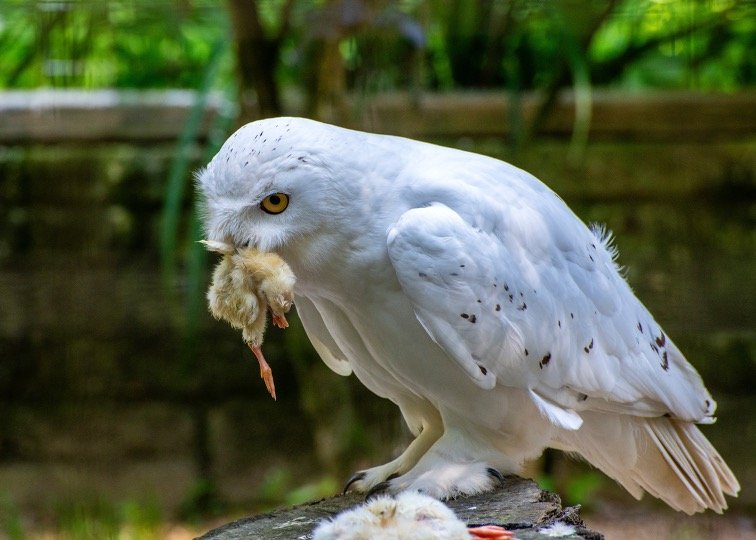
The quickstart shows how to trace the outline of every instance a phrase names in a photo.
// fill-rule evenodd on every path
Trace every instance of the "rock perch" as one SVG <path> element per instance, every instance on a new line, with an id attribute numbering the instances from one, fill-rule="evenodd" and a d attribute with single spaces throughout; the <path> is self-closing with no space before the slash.
<path id="1" fill-rule="evenodd" d="M 598 540 L 604 538 L 601 534 L 587 529 L 579 515 L 579 507 L 562 507 L 559 496 L 542 490 L 532 481 L 509 475 L 504 480 L 501 487 L 494 491 L 472 496 L 464 496 L 445 502 L 454 511 L 460 519 L 470 525 L 496 524 L 514 532 L 520 540 L 542 539 L 551 538 Z M 356 494 L 348 494 L 241 519 L 214 529 L 201 536 L 199 540 L 306 540 L 311 538 L 313 530 L 321 520 L 330 518 L 341 512 L 364 502 L 364 497 Z M 559 522 L 574 527 L 574 533 L 558 536 L 548 535 L 548 528 Z M 570 527 L 563 527 L 566 533 Z"/>

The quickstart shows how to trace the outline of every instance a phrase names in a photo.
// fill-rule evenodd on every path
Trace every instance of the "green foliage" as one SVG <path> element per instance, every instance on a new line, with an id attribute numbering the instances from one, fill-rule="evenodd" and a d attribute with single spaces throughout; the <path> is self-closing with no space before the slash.
<path id="1" fill-rule="evenodd" d="M 201 127 L 210 88 L 216 77 L 219 58 L 224 49 L 220 41 L 215 45 L 212 57 L 203 75 L 202 84 L 198 91 L 196 100 L 187 119 L 178 142 L 176 156 L 171 165 L 167 181 L 161 225 L 161 256 L 163 264 L 163 274 L 169 286 L 175 281 L 175 264 L 177 248 L 177 235 L 185 197 L 186 185 L 190 177 L 192 151 Z"/>
<path id="2" fill-rule="evenodd" d="M 187 200 L 191 200 L 191 171 L 209 93 L 217 79 L 227 48 L 224 40 L 218 40 L 214 46 L 210 59 L 205 68 L 196 99 L 179 138 L 175 157 L 172 161 L 165 188 L 160 234 L 162 273 L 165 289 L 174 306 L 180 306 L 181 311 L 186 314 L 185 324 L 183 329 L 185 362 L 189 362 L 192 358 L 200 314 L 205 313 L 203 288 L 206 280 L 207 252 L 198 242 L 202 237 L 199 209 L 191 205 L 186 228 L 181 226 L 182 217 L 186 214 Z M 215 154 L 227 136 L 236 111 L 223 109 L 212 126 L 201 159 L 204 164 Z M 183 260 L 186 283 L 184 298 L 179 298 L 176 287 L 179 274 L 179 266 Z M 184 246 L 180 242 L 182 234 L 185 239 Z"/>
<path id="3" fill-rule="evenodd" d="M 9 493 L 0 493 L 0 536 L 12 540 L 20 540 L 24 538 L 24 534 L 21 517 L 18 509 L 12 499 Z"/>
<path id="4" fill-rule="evenodd" d="M 204 478 L 195 481 L 189 493 L 182 502 L 179 512 L 181 518 L 190 522 L 196 523 L 201 521 L 204 518 L 212 517 L 221 515 L 227 508 L 222 502 L 217 485 L 212 481 Z"/>
<path id="5" fill-rule="evenodd" d="M 535 481 L 542 490 L 548 491 L 552 491 L 552 492 L 556 490 L 556 484 L 553 479 L 550 475 L 544 474 L 545 475 L 540 475 L 534 478 Z"/>
<path id="6" fill-rule="evenodd" d="M 547 2 L 531 0 L 430 0 L 362 2 L 358 0 L 339 2 L 295 0 L 289 11 L 285 0 L 254 1 L 266 35 L 275 35 L 284 28 L 276 72 L 283 87 L 301 87 L 308 84 L 314 58 L 309 52 L 312 42 L 329 33 L 338 36 L 349 87 L 367 92 L 416 85 L 438 89 L 471 87 L 542 88 L 562 78 L 564 66 L 572 66 L 573 75 L 582 76 L 574 68 L 581 65 L 594 84 L 641 88 L 647 87 L 734 90 L 756 83 L 756 9 L 750 0 L 558 0 Z M 59 2 L 0 0 L 0 88 L 71 87 L 100 88 L 107 87 L 132 88 L 197 87 L 220 39 L 226 44 L 215 87 L 233 88 L 232 26 L 223 3 L 201 0 L 177 2 L 68 0 Z M 349 10 L 360 3 L 363 9 Z"/>
<path id="7" fill-rule="evenodd" d="M 570 505 L 578 504 L 589 509 L 596 500 L 596 496 L 599 489 L 609 481 L 607 477 L 596 471 L 592 470 L 574 476 L 570 478 L 565 487 L 564 496 Z"/>
<path id="8" fill-rule="evenodd" d="M 338 482 L 334 477 L 324 477 L 317 481 L 305 484 L 295 488 L 288 493 L 286 497 L 286 505 L 296 505 L 323 498 L 333 496 L 333 494 L 338 492 L 339 486 Z"/>
<path id="9" fill-rule="evenodd" d="M 143 501 L 131 500 L 127 500 L 122 502 L 118 505 L 122 528 L 125 526 L 129 531 L 128 537 L 136 540 L 154 538 L 156 531 L 160 531 L 164 524 L 164 518 L 163 513 L 156 499 L 141 500 Z M 119 538 L 124 537 L 121 534 Z"/>
<path id="10" fill-rule="evenodd" d="M 575 466 L 566 477 L 557 479 L 548 474 L 540 475 L 534 479 L 540 488 L 544 490 L 559 493 L 564 500 L 566 505 L 574 505 L 578 504 L 589 510 L 599 498 L 599 491 L 612 481 L 597 471 L 580 466 Z M 556 459 L 565 459 L 562 455 Z"/>
<path id="11" fill-rule="evenodd" d="M 262 507 L 271 508 L 283 505 L 296 505 L 325 497 L 329 497 L 338 492 L 339 485 L 337 480 L 331 476 L 325 476 L 315 481 L 299 484 L 294 481 L 291 471 L 284 467 L 278 467 L 273 469 L 264 477 L 255 496 Z"/>
<path id="12" fill-rule="evenodd" d="M 126 537 L 136 540 L 158 538 L 164 524 L 162 512 L 156 499 L 130 500 L 115 502 L 99 497 L 80 496 L 75 500 L 58 502 L 53 511 L 55 527 L 61 538 L 74 540 L 85 539 L 116 539 Z"/>
<path id="13" fill-rule="evenodd" d="M 257 498 L 262 504 L 274 506 L 284 499 L 287 492 L 292 482 L 291 478 L 291 474 L 288 469 L 281 467 L 276 467 L 267 473 L 260 484 L 257 493 Z"/>
<path id="14" fill-rule="evenodd" d="M 56 510 L 57 527 L 64 538 L 79 539 L 99 538 L 106 539 L 117 539 L 120 526 L 118 513 L 115 506 L 101 500 L 97 499 L 90 501 L 83 501 L 62 505 Z"/>
<path id="15" fill-rule="evenodd" d="M 756 80 L 756 57 L 752 54 L 756 43 L 756 9 L 752 2 L 741 0 L 672 1 L 639 0 L 623 3 L 598 31 L 589 51 L 595 67 L 594 80 L 600 84 L 612 83 L 630 88 L 692 88 L 708 90 L 732 90 L 753 85 Z"/>
<path id="16" fill-rule="evenodd" d="M 152 2 L 148 0 L 117 1 L 73 0 L 56 2 L 46 1 L 0 0 L 0 47 L 4 58 L 0 65 L 0 88 L 69 87 L 102 88 L 108 87 L 131 88 L 195 87 L 213 53 L 213 44 L 229 35 L 229 25 L 225 12 L 218 3 L 207 0 L 193 0 L 189 2 Z M 232 58 L 228 49 L 223 67 L 229 80 Z"/>

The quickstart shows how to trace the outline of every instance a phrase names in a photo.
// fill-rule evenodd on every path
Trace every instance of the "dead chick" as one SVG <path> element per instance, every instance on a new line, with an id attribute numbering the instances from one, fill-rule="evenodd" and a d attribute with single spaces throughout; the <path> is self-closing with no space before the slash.
<path id="1" fill-rule="evenodd" d="M 288 322 L 285 317 L 293 302 L 293 287 L 296 279 L 288 265 L 277 254 L 260 251 L 254 248 L 238 248 L 219 241 L 203 241 L 208 250 L 220 253 L 224 256 L 214 270 L 212 283 L 207 294 L 210 311 L 216 319 L 225 319 L 233 328 L 242 330 L 242 336 L 259 362 L 262 378 L 271 396 L 276 399 L 275 388 L 271 368 L 265 359 L 261 348 L 266 327 L 266 312 L 270 308 L 273 324 L 280 328 L 288 328 Z"/>
<path id="2" fill-rule="evenodd" d="M 399 494 L 395 497 L 378 496 L 357 507 L 342 512 L 331 520 L 321 522 L 313 533 L 313 540 L 367 540 L 371 539 L 416 540 L 516 540 L 513 533 L 497 526 L 486 526 L 469 528 L 455 514 L 451 509 L 442 502 L 421 493 L 407 491 Z"/>

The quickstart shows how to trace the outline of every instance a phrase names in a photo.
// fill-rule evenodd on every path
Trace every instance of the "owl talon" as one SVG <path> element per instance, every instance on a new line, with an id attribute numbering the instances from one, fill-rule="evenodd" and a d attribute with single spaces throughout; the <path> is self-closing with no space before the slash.
<path id="1" fill-rule="evenodd" d="M 505 478 L 503 474 L 497 469 L 490 467 L 486 469 L 486 471 L 490 477 L 496 480 L 499 484 L 503 485 L 505 481 Z"/>
<path id="2" fill-rule="evenodd" d="M 367 493 L 365 497 L 366 501 L 388 492 L 390 489 L 391 485 L 390 481 L 384 481 L 377 484 L 370 489 Z"/>
<path id="3" fill-rule="evenodd" d="M 346 494 L 350 489 L 350 488 L 355 482 L 359 482 L 365 478 L 366 474 L 363 470 L 358 472 L 354 473 L 346 483 L 343 489 L 342 494 Z"/>

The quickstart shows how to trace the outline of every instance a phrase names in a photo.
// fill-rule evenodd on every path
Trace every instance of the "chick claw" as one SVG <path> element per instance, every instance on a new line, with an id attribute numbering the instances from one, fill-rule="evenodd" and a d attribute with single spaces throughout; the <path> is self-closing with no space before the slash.
<path id="1" fill-rule="evenodd" d="M 276 394 L 272 370 L 264 357 L 260 346 L 249 343 L 247 344 L 257 359 L 260 366 L 260 375 L 264 382 L 267 390 L 274 400 L 276 400 Z"/>
<path id="2" fill-rule="evenodd" d="M 287 320 L 283 314 L 280 315 L 274 314 L 271 315 L 271 320 L 276 327 L 282 329 L 288 328 L 289 324 Z"/>

